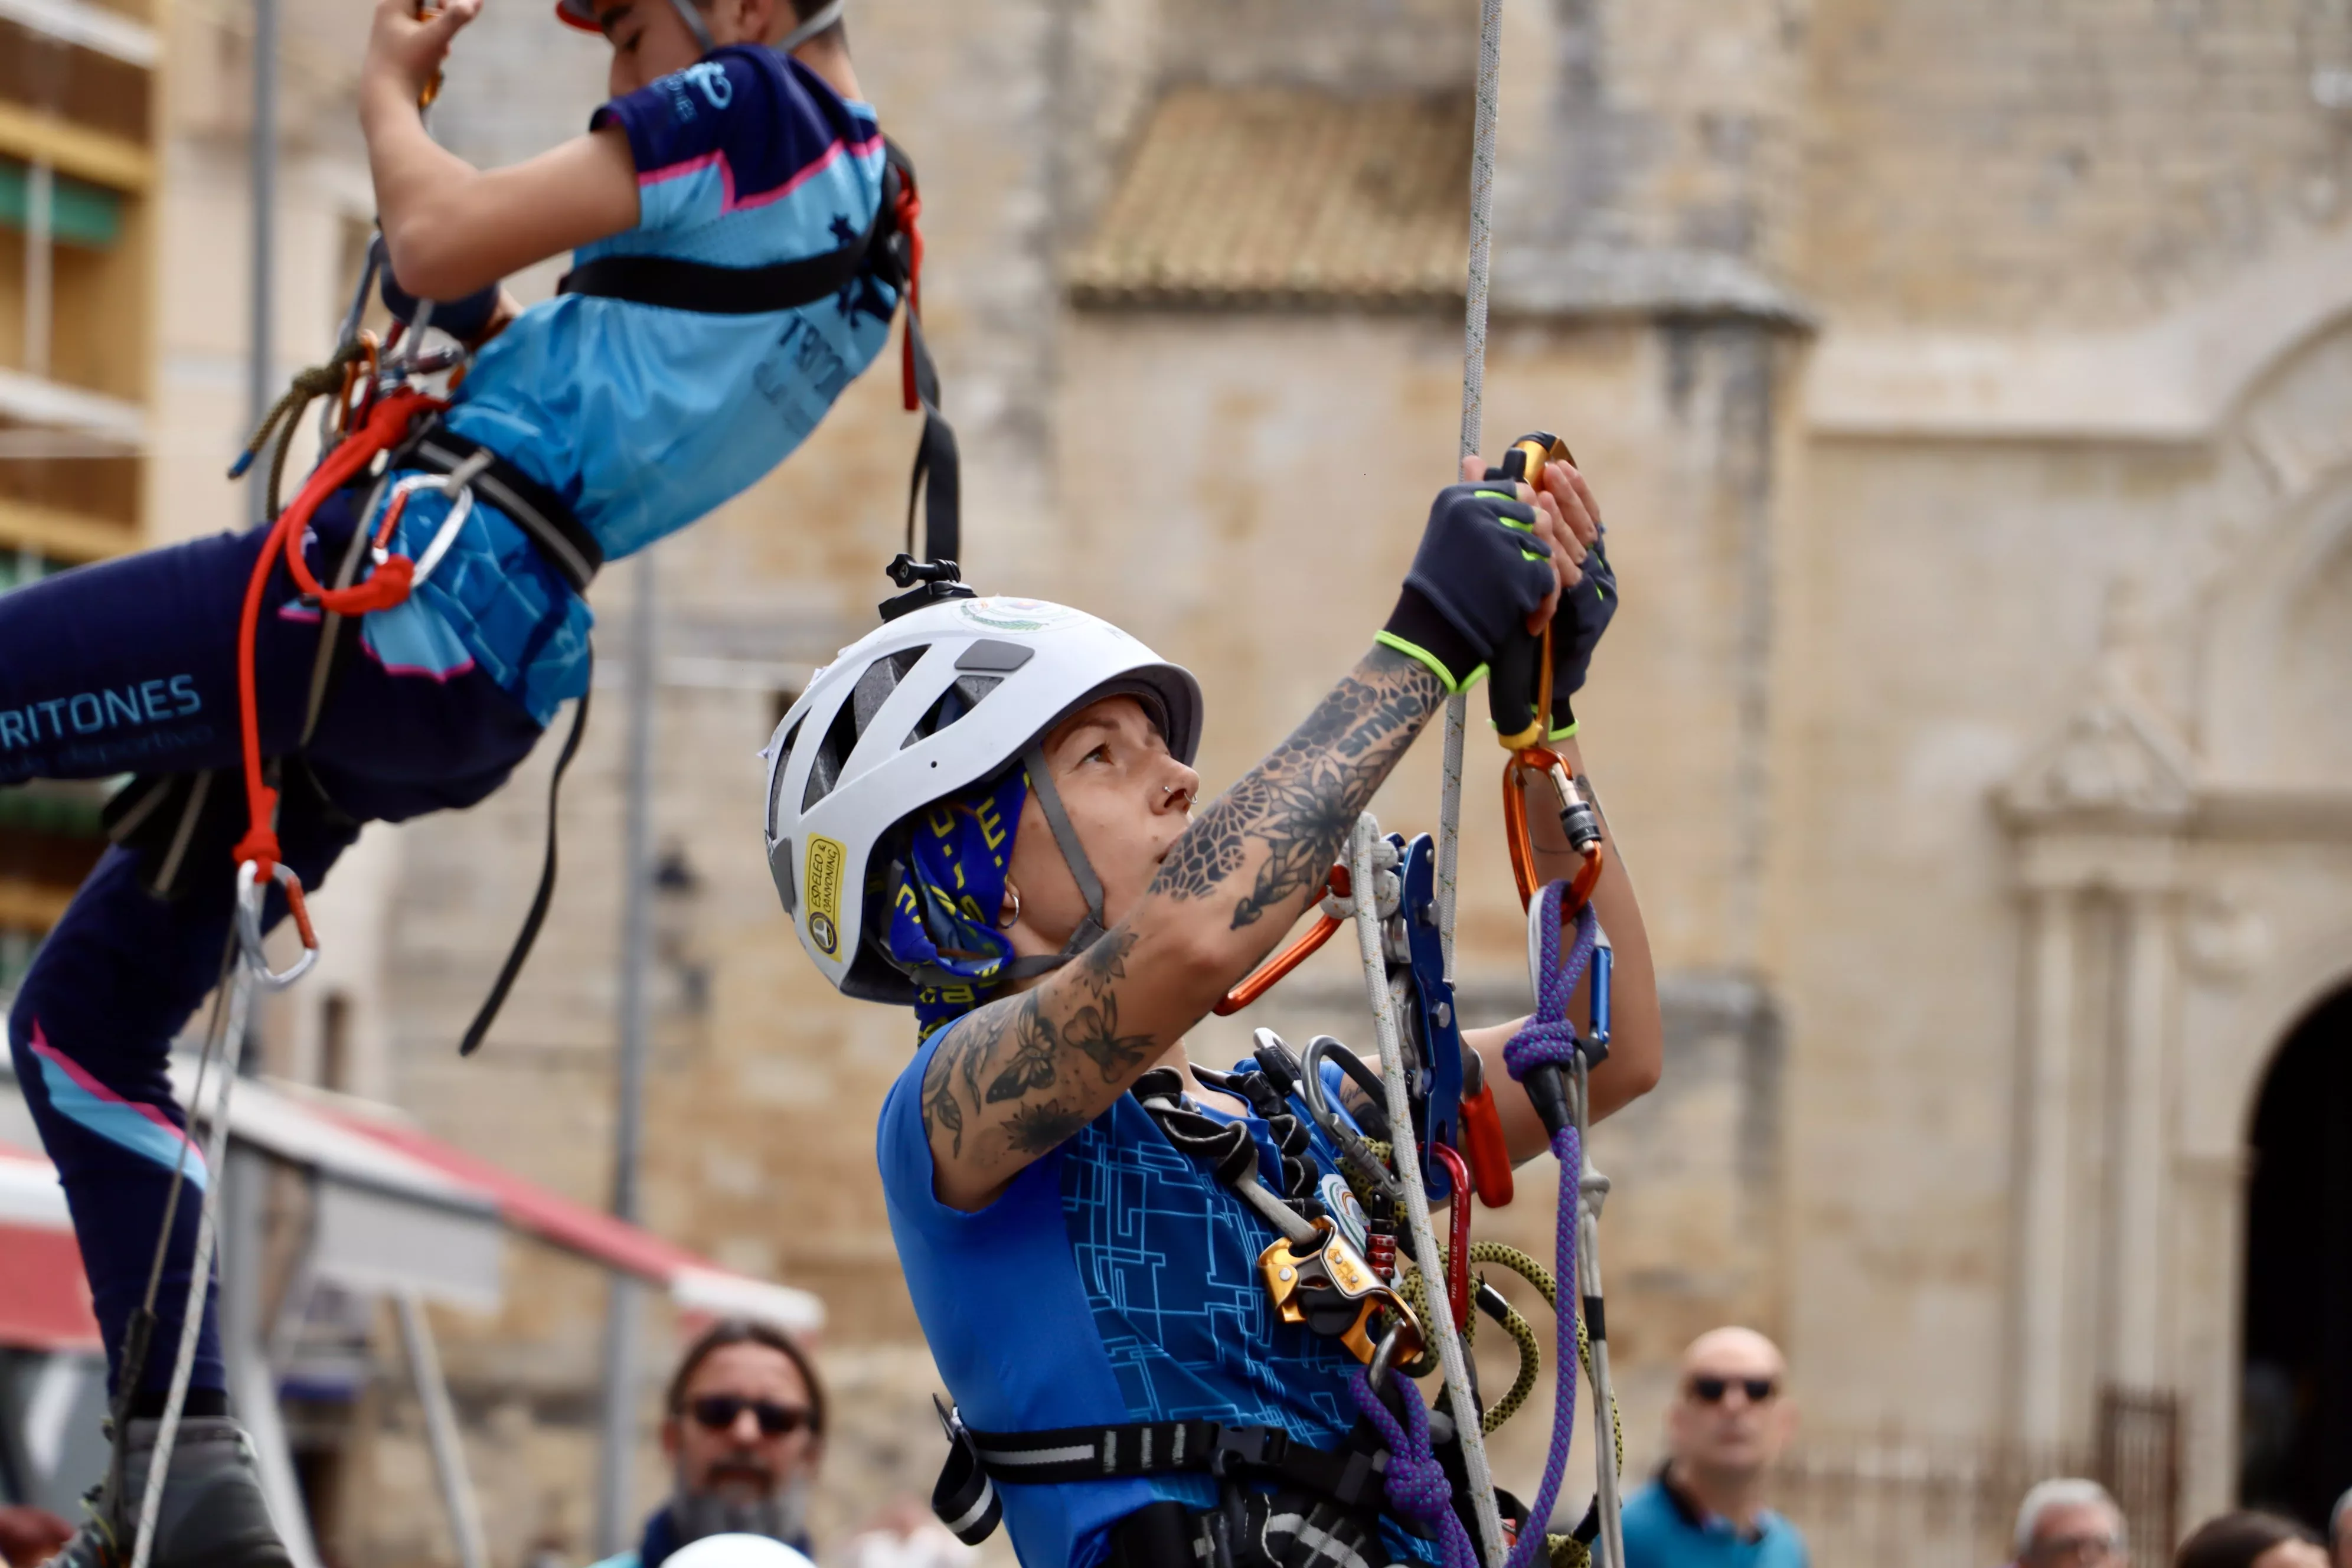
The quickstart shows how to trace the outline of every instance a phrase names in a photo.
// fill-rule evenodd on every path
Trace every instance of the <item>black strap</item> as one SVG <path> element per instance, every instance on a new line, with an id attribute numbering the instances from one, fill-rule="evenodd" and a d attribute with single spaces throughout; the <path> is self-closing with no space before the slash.
<path id="1" fill-rule="evenodd" d="M 541 873 L 530 909 L 490 992 L 468 1026 L 459 1047 L 460 1056 L 471 1056 L 486 1037 L 530 954 L 551 906 L 558 872 L 558 809 L 561 784 L 581 744 L 590 706 L 590 692 L 584 689 L 577 702 L 570 729 L 549 783 L 547 827 Z"/>
<path id="2" fill-rule="evenodd" d="M 620 300 L 655 307 L 715 315 L 751 315 L 775 312 L 813 304 L 841 292 L 857 279 L 877 237 L 888 223 L 891 205 L 887 192 L 865 234 L 834 250 L 790 261 L 752 268 L 733 268 L 657 255 L 609 255 L 584 261 L 562 278 L 557 292 Z"/>
<path id="3" fill-rule="evenodd" d="M 562 497 L 481 444 L 446 429 L 436 422 L 425 425 L 391 455 L 390 468 L 408 468 L 446 475 L 480 456 L 488 459 L 467 481 L 480 500 L 493 506 L 520 526 L 548 563 L 576 593 L 584 593 L 604 562 L 604 547 L 577 518 Z"/>
<path id="4" fill-rule="evenodd" d="M 960 456 L 953 430 L 940 411 L 940 378 L 922 330 L 919 315 L 910 308 L 906 318 L 907 349 L 913 386 L 925 418 L 910 476 L 907 531 L 908 554 L 915 554 L 914 524 L 917 491 L 922 494 L 924 519 L 923 550 L 919 558 L 933 561 L 962 561 L 960 535 Z"/>
<path id="5" fill-rule="evenodd" d="M 1350 1508 L 1378 1508 L 1388 1456 L 1380 1449 L 1352 1447 L 1330 1452 L 1295 1439 L 1280 1426 L 1234 1426 L 1202 1419 L 1082 1426 L 1008 1434 L 976 1432 L 950 1415 L 949 1429 L 954 1447 L 931 1498 L 934 1512 L 968 1543 L 976 1544 L 992 1531 L 1002 1511 L 991 1483 L 1045 1485 L 1168 1474 L 1204 1473 L 1221 1479 L 1263 1479 L 1308 1489 Z"/>
<path id="6" fill-rule="evenodd" d="M 1203 1515 L 1174 1500 L 1162 1499 L 1143 1506 L 1118 1521 L 1110 1533 L 1108 1568 L 1204 1568 L 1215 1555 L 1205 1532 Z"/>

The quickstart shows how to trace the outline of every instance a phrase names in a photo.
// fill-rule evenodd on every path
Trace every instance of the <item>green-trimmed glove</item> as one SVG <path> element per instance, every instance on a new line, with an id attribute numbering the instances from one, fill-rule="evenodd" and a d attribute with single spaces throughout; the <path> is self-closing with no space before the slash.
<path id="1" fill-rule="evenodd" d="M 1452 692 L 1464 690 L 1482 677 L 1496 648 L 1536 611 L 1556 583 L 1548 545 L 1534 534 L 1535 511 L 1510 490 L 1485 483 L 1462 483 L 1445 488 L 1435 499 L 1415 558 L 1395 607 L 1376 640 L 1427 665 Z"/>
<path id="2" fill-rule="evenodd" d="M 1620 595 L 1612 567 L 1607 559 L 1604 535 L 1588 551 L 1579 585 L 1564 592 L 1552 621 L 1553 687 L 1550 739 L 1557 740 L 1574 734 L 1577 725 L 1570 699 L 1585 684 L 1593 650 L 1617 610 Z"/>

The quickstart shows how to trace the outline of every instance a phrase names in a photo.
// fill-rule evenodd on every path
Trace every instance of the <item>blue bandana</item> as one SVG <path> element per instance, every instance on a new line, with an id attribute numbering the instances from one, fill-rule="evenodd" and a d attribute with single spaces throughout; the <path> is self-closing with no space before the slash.
<path id="1" fill-rule="evenodd" d="M 932 805 L 913 820 L 904 858 L 892 864 L 888 948 L 897 962 L 917 971 L 915 1004 L 920 1037 L 925 1038 L 985 1001 L 1014 950 L 995 921 L 1003 900 L 1013 842 L 1028 786 L 1024 771 L 1015 766 L 992 785 L 982 784 Z"/>

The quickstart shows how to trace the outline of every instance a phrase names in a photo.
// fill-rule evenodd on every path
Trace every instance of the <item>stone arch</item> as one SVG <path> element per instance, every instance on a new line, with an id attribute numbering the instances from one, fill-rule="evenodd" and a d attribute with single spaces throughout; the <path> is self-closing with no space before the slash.
<path id="1" fill-rule="evenodd" d="M 2323 1523 L 2328 1506 L 2352 1478 L 2352 1148 L 2341 1136 L 2340 1119 L 2352 1110 L 2352 971 L 2280 1040 L 2264 1063 L 2247 1133 L 2250 1162 L 2242 1251 L 2240 1500 Z"/>
<path id="2" fill-rule="evenodd" d="M 2208 780 L 2220 784 L 2314 787 L 2352 783 L 2352 721 L 2324 722 L 2340 704 L 2320 703 L 2317 668 L 2335 641 L 2352 663 L 2352 431 L 2341 413 L 2352 401 L 2352 317 L 2338 314 L 2330 326 L 2273 363 L 2239 404 L 2224 436 L 2224 447 L 2245 458 L 2267 491 L 2266 517 L 2224 566 L 2206 624 L 2199 728 Z"/>

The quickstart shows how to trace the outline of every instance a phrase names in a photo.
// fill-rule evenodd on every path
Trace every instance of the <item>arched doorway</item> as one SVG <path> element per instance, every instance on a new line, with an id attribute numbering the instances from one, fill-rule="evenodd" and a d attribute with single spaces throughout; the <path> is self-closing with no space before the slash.
<path id="1" fill-rule="evenodd" d="M 2246 1505 L 2273 1507 L 2321 1526 L 2333 1499 L 2352 1484 L 2352 987 L 2346 987 L 2310 1013 L 2279 1050 L 2264 1082 L 2252 1127 L 2252 1172 L 2248 1198 L 2240 1489 Z"/>

